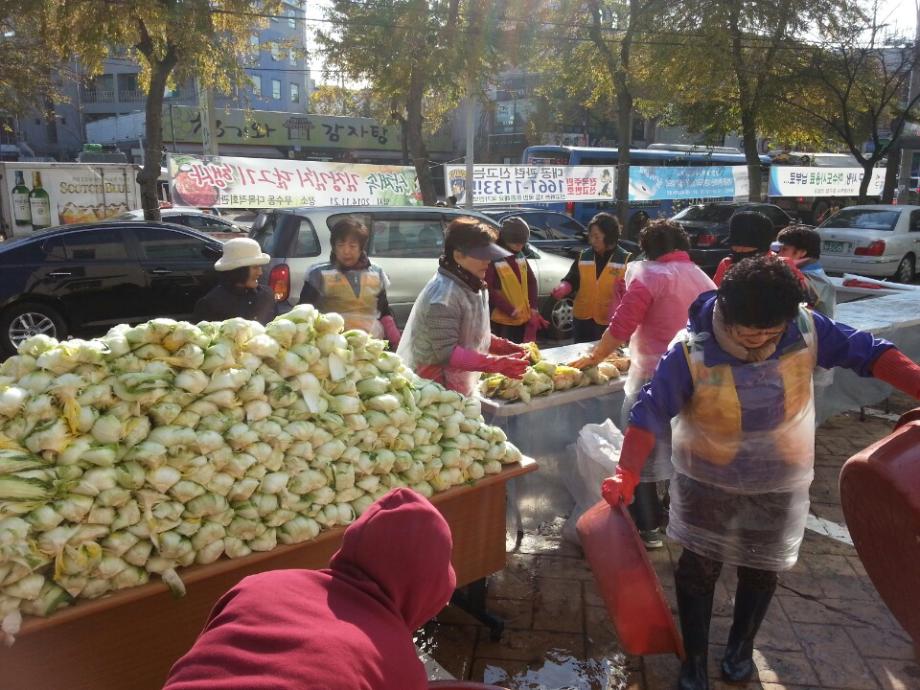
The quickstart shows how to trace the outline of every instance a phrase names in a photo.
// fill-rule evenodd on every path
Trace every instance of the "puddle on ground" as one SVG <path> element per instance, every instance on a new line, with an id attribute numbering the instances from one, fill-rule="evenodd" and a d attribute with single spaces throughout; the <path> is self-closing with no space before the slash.
<path id="1" fill-rule="evenodd" d="M 491 665 L 484 667 L 483 682 L 498 685 L 509 690 L 624 690 L 627 686 L 627 673 L 622 664 L 626 659 L 599 659 L 579 660 L 564 650 L 550 650 L 546 654 L 541 666 L 534 665 L 511 676 L 504 668 Z"/>

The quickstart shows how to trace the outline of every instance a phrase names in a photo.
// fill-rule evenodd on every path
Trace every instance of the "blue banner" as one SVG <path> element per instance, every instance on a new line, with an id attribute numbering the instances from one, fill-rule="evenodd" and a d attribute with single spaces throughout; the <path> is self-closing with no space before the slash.
<path id="1" fill-rule="evenodd" d="M 748 195 L 747 172 L 746 166 L 676 166 L 672 167 L 658 166 L 630 166 L 630 178 L 629 201 L 734 198 Z"/>

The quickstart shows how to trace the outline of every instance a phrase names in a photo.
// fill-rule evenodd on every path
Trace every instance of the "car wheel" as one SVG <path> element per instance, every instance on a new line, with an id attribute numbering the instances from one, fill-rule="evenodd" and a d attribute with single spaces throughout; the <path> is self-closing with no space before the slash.
<path id="1" fill-rule="evenodd" d="M 904 283 L 908 283 L 912 282 L 915 276 L 915 271 L 916 265 L 914 255 L 907 254 L 901 261 L 895 273 L 892 278 L 895 282 Z"/>
<path id="2" fill-rule="evenodd" d="M 10 355 L 15 354 L 19 345 L 30 337 L 41 334 L 60 340 L 66 337 L 66 325 L 60 314 L 54 309 L 45 305 L 36 303 L 20 303 L 12 306 L 5 311 L 0 319 L 0 350 Z"/>
<path id="3" fill-rule="evenodd" d="M 572 298 L 564 298 L 555 302 L 551 300 L 543 317 L 550 323 L 549 334 L 551 338 L 558 340 L 566 338 L 570 336 L 573 328 L 574 312 L 574 304 Z"/>

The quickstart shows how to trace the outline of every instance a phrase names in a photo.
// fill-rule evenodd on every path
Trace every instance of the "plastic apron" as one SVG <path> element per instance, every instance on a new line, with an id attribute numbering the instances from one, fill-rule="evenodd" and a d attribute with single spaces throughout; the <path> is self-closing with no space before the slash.
<path id="1" fill-rule="evenodd" d="M 477 351 L 484 354 L 488 353 L 491 340 L 489 317 L 488 294 L 485 289 L 474 292 L 439 270 L 423 289 L 414 304 L 400 342 L 397 353 L 409 367 L 418 373 L 420 369 L 433 366 L 440 368 L 440 383 L 465 395 L 473 395 L 481 373 L 458 370 L 446 365 L 451 352 L 443 352 L 443 346 L 437 342 L 438 332 L 438 323 L 429 317 L 432 305 L 439 304 L 447 308 L 448 312 L 459 320 L 458 328 L 459 338 L 453 345 Z"/>
<path id="2" fill-rule="evenodd" d="M 335 268 L 321 269 L 322 284 L 320 310 L 324 312 L 335 312 L 340 314 L 345 322 L 345 329 L 359 329 L 369 333 L 375 337 L 383 337 L 383 329 L 379 322 L 377 303 L 380 292 L 386 287 L 384 274 L 373 267 L 364 270 L 343 272 Z M 349 276 L 356 280 L 357 285 L 353 286 Z"/>
<path id="3" fill-rule="evenodd" d="M 595 262 L 595 253 L 593 249 L 584 250 L 578 260 L 579 274 L 579 286 L 574 302 L 574 319 L 593 320 L 597 324 L 606 326 L 611 302 L 614 298 L 617 282 L 623 278 L 630 255 L 617 247 L 612 253 L 610 258 L 598 277 Z"/>
<path id="4" fill-rule="evenodd" d="M 531 317 L 531 307 L 529 303 L 528 284 L 528 264 L 526 259 L 521 257 L 515 257 L 520 273 L 520 279 L 515 274 L 510 264 L 504 259 L 494 262 L 495 270 L 500 282 L 501 291 L 512 306 L 518 310 L 520 314 L 516 319 L 497 308 L 492 310 L 491 318 L 494 322 L 505 325 L 518 326 L 527 323 Z"/>
<path id="5" fill-rule="evenodd" d="M 795 564 L 804 532 L 809 504 L 809 487 L 814 475 L 814 406 L 812 377 L 816 362 L 817 344 L 811 314 L 801 308 L 795 323 L 803 336 L 776 358 L 757 363 L 705 365 L 702 345 L 686 340 L 684 346 L 695 391 L 674 422 L 672 439 L 675 473 L 670 486 L 671 505 L 668 535 L 698 554 L 725 563 L 775 571 L 789 569 Z"/>

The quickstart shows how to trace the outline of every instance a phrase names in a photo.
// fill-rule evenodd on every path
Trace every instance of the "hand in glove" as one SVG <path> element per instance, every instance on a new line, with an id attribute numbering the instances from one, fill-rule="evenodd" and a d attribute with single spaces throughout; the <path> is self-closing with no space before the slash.
<path id="1" fill-rule="evenodd" d="M 653 449 L 655 444 L 655 438 L 652 433 L 640 427 L 628 425 L 615 475 L 604 480 L 601 488 L 603 497 L 609 504 L 614 505 L 621 500 L 628 504 L 632 502 L 636 486 L 639 484 L 642 467 Z"/>
<path id="2" fill-rule="evenodd" d="M 898 390 L 920 400 L 920 367 L 896 348 L 890 348 L 878 357 L 873 364 L 871 372 L 873 377 L 889 384 Z"/>
<path id="3" fill-rule="evenodd" d="M 392 316 L 386 315 L 379 320 L 384 331 L 384 333 L 390 345 L 390 350 L 395 351 L 400 343 L 401 334 Z"/>
<path id="4" fill-rule="evenodd" d="M 547 328 L 549 326 L 549 322 L 541 316 L 538 310 L 532 308 L 531 312 L 531 316 L 528 322 L 528 325 L 533 327 L 538 330 Z"/>
<path id="5" fill-rule="evenodd" d="M 493 335 L 492 334 L 489 349 L 489 353 L 495 355 L 508 355 L 518 357 L 527 356 L 526 350 L 521 346 L 506 339 Z"/>
<path id="6" fill-rule="evenodd" d="M 528 361 L 512 356 L 500 356 L 485 354 L 466 348 L 456 347 L 452 353 L 449 364 L 453 368 L 466 371 L 475 371 L 491 373 L 499 373 L 512 378 L 521 378 L 526 370 Z"/>
<path id="7" fill-rule="evenodd" d="M 558 286 L 551 291 L 551 297 L 556 300 L 562 299 L 568 295 L 573 291 L 571 284 L 563 280 Z"/>

